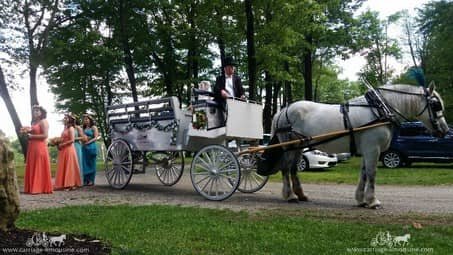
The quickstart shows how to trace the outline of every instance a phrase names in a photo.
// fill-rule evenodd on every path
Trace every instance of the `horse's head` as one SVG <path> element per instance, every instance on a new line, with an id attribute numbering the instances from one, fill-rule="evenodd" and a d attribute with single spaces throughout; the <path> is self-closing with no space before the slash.
<path id="1" fill-rule="evenodd" d="M 444 104 L 439 94 L 435 90 L 434 84 L 431 84 L 428 89 L 424 89 L 425 92 L 424 97 L 425 104 L 422 110 L 416 117 L 419 120 L 424 123 L 427 128 L 437 136 L 445 136 L 449 130 L 449 128 L 443 113 L 444 109 Z"/>

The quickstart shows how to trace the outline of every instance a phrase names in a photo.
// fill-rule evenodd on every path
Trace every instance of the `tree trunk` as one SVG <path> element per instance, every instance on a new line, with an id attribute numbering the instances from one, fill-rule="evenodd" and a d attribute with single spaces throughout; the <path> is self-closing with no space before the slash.
<path id="1" fill-rule="evenodd" d="M 304 73 L 303 73 L 305 84 L 305 100 L 313 101 L 313 94 L 312 73 L 312 50 L 307 48 L 304 53 Z M 313 40 L 311 36 L 307 36 L 307 41 L 309 45 L 312 45 Z"/>
<path id="2" fill-rule="evenodd" d="M 195 21 L 195 17 L 196 3 L 192 2 L 190 5 L 190 9 L 188 12 L 188 22 L 190 25 L 191 31 L 190 36 L 190 40 L 188 49 L 187 62 L 187 79 L 189 83 L 194 85 L 195 88 L 198 88 L 199 61 L 198 62 L 199 56 L 199 40 L 196 35 L 197 35 L 196 31 L 197 25 Z M 190 104 L 192 89 L 191 87 L 188 87 L 186 97 L 186 103 Z"/>
<path id="3" fill-rule="evenodd" d="M 14 126 L 16 134 L 20 142 L 23 156 L 26 156 L 27 147 L 27 143 L 26 139 L 22 136 L 21 136 L 19 131 L 22 126 L 21 122 L 19 118 L 16 110 L 9 94 L 8 90 L 1 67 L 0 68 L 0 95 L 4 101 Z"/>
<path id="4" fill-rule="evenodd" d="M 223 74 L 223 68 L 225 61 L 225 43 L 223 39 L 223 24 L 222 17 L 221 13 L 218 8 L 215 8 L 216 12 L 216 18 L 217 24 L 219 28 L 219 33 L 217 36 L 217 42 L 219 47 L 221 64 L 220 70 L 220 74 Z"/>
<path id="5" fill-rule="evenodd" d="M 5 137 L 2 131 L 0 129 L 0 231 L 6 231 L 9 229 L 14 228 L 14 224 L 19 215 L 19 191 L 15 169 L 14 164 L 14 155 L 9 145 L 9 141 Z"/>
<path id="6" fill-rule="evenodd" d="M 292 93 L 291 82 L 287 80 L 285 80 L 284 83 L 284 97 L 285 101 L 284 105 L 286 106 L 292 103 L 293 101 Z M 284 66 L 284 70 L 289 74 L 289 63 L 286 61 L 285 60 Z"/>
<path id="7" fill-rule="evenodd" d="M 245 0 L 245 9 L 247 20 L 247 32 L 246 30 L 247 38 L 247 44 L 248 66 L 249 90 L 249 100 L 256 100 L 256 57 L 255 53 L 254 32 L 254 18 L 253 13 L 252 0 Z"/>
<path id="8" fill-rule="evenodd" d="M 268 71 L 265 71 L 265 100 L 263 112 L 263 121 L 264 133 L 271 133 L 272 115 L 272 108 L 271 110 L 272 104 L 272 84 L 270 75 Z"/>
<path id="9" fill-rule="evenodd" d="M 135 73 L 133 63 L 133 59 L 128 39 L 130 39 L 126 31 L 127 23 L 127 19 L 126 15 L 128 10 L 123 5 L 124 1 L 122 0 L 119 3 L 119 10 L 120 28 L 120 32 L 121 42 L 123 50 L 126 72 L 130 83 L 132 96 L 134 102 L 138 102 L 138 95 L 136 85 Z"/>
<path id="10" fill-rule="evenodd" d="M 279 82 L 275 82 L 274 80 L 273 84 L 273 88 L 272 103 L 272 114 L 270 115 L 274 116 L 278 110 L 278 102 L 280 98 L 281 94 L 281 83 Z M 285 105 L 286 103 L 287 102 L 282 102 L 284 103 L 279 105 Z"/>
<path id="11" fill-rule="evenodd" d="M 30 86 L 29 90 L 30 94 L 30 108 L 32 112 L 32 109 L 33 105 L 38 105 L 39 103 L 37 95 L 37 81 L 36 83 L 37 75 L 37 68 L 39 67 L 32 65 L 30 65 L 30 71 L 29 75 L 30 81 Z"/>

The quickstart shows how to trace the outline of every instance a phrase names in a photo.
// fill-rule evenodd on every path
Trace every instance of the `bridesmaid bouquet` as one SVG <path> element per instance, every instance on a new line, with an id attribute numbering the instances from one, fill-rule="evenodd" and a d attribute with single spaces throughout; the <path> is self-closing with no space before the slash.
<path id="1" fill-rule="evenodd" d="M 30 132 L 31 131 L 31 127 L 21 127 L 19 131 L 21 134 L 26 134 Z"/>
<path id="2" fill-rule="evenodd" d="M 87 142 L 88 141 L 88 137 L 84 135 L 80 137 L 80 141 L 83 143 Z"/>
<path id="3" fill-rule="evenodd" d="M 53 137 L 55 138 L 50 138 L 48 142 L 50 144 L 48 145 L 55 146 L 56 146 L 62 142 L 62 141 L 61 137 Z"/>

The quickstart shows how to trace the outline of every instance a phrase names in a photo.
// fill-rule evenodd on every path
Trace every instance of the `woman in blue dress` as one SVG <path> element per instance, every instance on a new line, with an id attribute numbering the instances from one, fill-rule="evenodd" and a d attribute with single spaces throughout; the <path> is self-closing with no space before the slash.
<path id="1" fill-rule="evenodd" d="M 83 185 L 84 181 L 83 162 L 82 142 L 86 141 L 86 137 L 81 126 L 81 122 L 80 117 L 76 119 L 75 127 L 74 132 L 75 130 L 75 140 L 74 144 L 76 151 L 79 165 L 81 182 Z"/>
<path id="2" fill-rule="evenodd" d="M 94 118 L 88 114 L 84 114 L 83 117 L 83 131 L 86 137 L 86 140 L 83 145 L 82 150 L 83 157 L 82 161 L 83 161 L 82 165 L 84 176 L 84 185 L 89 186 L 95 185 L 94 184 L 96 173 L 96 166 L 97 150 L 96 141 L 99 135 L 98 130 L 95 124 Z"/>

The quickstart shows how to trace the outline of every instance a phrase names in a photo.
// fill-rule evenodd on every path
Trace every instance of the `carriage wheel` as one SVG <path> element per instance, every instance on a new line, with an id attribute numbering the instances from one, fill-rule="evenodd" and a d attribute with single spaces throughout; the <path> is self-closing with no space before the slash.
<path id="1" fill-rule="evenodd" d="M 113 188 L 117 189 L 121 189 L 125 188 L 130 181 L 133 173 L 133 159 L 131 150 L 129 146 L 125 141 L 121 140 L 117 140 L 112 142 L 108 149 L 106 158 L 105 163 L 105 174 L 108 182 Z"/>
<path id="2" fill-rule="evenodd" d="M 197 192 L 207 199 L 210 200 L 220 201 L 226 199 L 232 195 L 239 186 L 241 173 L 239 162 L 233 153 L 229 151 L 226 147 L 218 145 L 210 145 L 203 148 L 194 156 L 190 170 L 191 180 L 193 185 Z"/>
<path id="3" fill-rule="evenodd" d="M 180 152 L 161 152 L 153 153 L 151 159 L 156 163 L 153 163 L 154 167 L 156 170 L 156 174 L 158 178 L 161 183 L 167 186 L 171 186 L 177 183 L 180 179 L 183 173 L 184 167 L 184 155 L 182 151 Z"/>
<path id="4" fill-rule="evenodd" d="M 257 173 L 257 167 L 255 155 L 251 154 L 241 154 L 238 158 L 241 168 L 241 177 L 240 184 L 238 190 L 244 193 L 252 193 L 256 192 L 260 190 L 264 187 L 268 180 L 270 176 L 262 176 Z"/>

